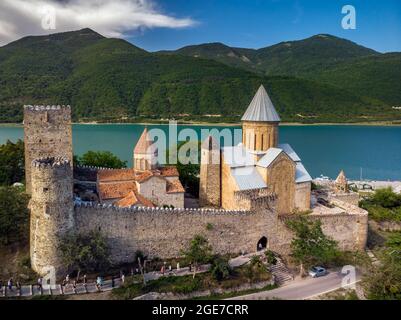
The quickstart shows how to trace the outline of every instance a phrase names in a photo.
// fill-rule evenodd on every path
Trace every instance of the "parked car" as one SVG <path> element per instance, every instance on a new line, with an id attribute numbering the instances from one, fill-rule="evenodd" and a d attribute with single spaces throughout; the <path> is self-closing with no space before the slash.
<path id="1" fill-rule="evenodd" d="M 326 269 L 322 267 L 318 266 L 317 266 L 310 268 L 309 275 L 313 278 L 315 278 L 327 275 L 328 273 Z"/>

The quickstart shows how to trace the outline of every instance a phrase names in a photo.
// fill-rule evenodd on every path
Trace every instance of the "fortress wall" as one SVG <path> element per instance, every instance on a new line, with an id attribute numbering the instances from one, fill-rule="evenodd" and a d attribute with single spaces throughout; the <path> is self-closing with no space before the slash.
<path id="1" fill-rule="evenodd" d="M 325 234 L 338 241 L 338 245 L 341 250 L 353 251 L 360 250 L 364 250 L 366 246 L 368 230 L 368 214 L 353 214 L 343 213 L 345 214 L 329 215 L 311 215 L 312 218 L 316 218 L 322 220 L 322 229 Z"/>
<path id="2" fill-rule="evenodd" d="M 112 260 L 117 263 L 128 262 L 132 261 L 138 249 L 150 257 L 168 258 L 180 256 L 183 249 L 187 248 L 192 238 L 196 235 L 204 235 L 212 246 L 214 252 L 222 254 L 233 253 L 237 254 L 242 252 L 249 253 L 257 251 L 257 242 L 264 236 L 268 238 L 268 245 L 270 249 L 284 256 L 290 254 L 290 246 L 293 234 L 286 226 L 285 220 L 267 210 L 261 210 L 256 212 L 242 211 L 237 211 L 186 209 L 156 209 L 144 208 L 122 209 L 111 206 L 75 206 L 75 227 L 77 232 L 87 233 L 93 230 L 99 230 L 107 237 L 112 250 Z M 345 213 L 321 215 L 313 214 L 308 215 L 308 219 L 319 219 L 322 223 L 323 232 L 328 236 L 337 241 L 341 250 L 364 250 L 367 239 L 368 214 L 352 214 Z M 206 228 L 209 223 L 212 229 Z"/>
<path id="3" fill-rule="evenodd" d="M 186 249 L 194 235 L 204 235 L 213 247 L 213 252 L 221 254 L 247 252 L 255 252 L 260 238 L 267 235 L 268 221 L 265 217 L 270 214 L 268 211 L 257 213 L 243 211 L 197 210 L 180 209 L 170 210 L 166 209 L 152 210 L 148 208 L 118 209 L 114 207 L 96 207 L 75 206 L 75 225 L 77 232 L 87 233 L 93 230 L 99 230 L 106 236 L 112 249 L 112 261 L 117 262 L 128 262 L 133 260 L 136 251 L 140 250 L 150 257 L 166 258 L 180 256 L 181 250 Z M 206 228 L 209 223 L 212 228 Z"/>

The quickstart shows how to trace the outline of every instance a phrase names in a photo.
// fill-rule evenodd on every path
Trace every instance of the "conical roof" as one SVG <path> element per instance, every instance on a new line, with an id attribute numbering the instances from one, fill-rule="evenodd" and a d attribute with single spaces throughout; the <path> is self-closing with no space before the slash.
<path id="1" fill-rule="evenodd" d="M 135 147 L 134 152 L 136 154 L 144 154 L 153 153 L 153 147 L 151 150 L 150 147 L 151 147 L 153 143 L 149 136 L 147 128 L 145 128 L 142 134 Z"/>
<path id="2" fill-rule="evenodd" d="M 274 106 L 263 85 L 261 85 L 245 113 L 242 118 L 242 121 L 279 122 L 282 121 L 281 120 Z"/>
<path id="3" fill-rule="evenodd" d="M 342 169 L 338 176 L 336 180 L 334 181 L 338 184 L 345 184 L 347 183 L 347 179 L 345 175 L 345 173 Z"/>

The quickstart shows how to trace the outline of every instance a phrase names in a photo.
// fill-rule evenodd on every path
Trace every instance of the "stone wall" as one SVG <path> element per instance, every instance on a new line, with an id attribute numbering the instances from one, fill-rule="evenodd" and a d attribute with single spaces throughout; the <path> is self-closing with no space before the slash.
<path id="1" fill-rule="evenodd" d="M 330 194 L 330 198 L 337 199 L 355 206 L 358 206 L 360 198 L 358 193 L 354 192 L 351 192 L 347 193 L 336 193 Z"/>
<path id="2" fill-rule="evenodd" d="M 146 198 L 152 201 L 156 205 L 161 207 L 166 205 L 171 206 L 178 208 L 184 208 L 184 193 L 168 193 L 166 190 L 166 184 L 167 182 L 165 178 L 158 176 L 154 176 L 141 183 L 137 182 L 136 183 L 139 193 Z"/>
<path id="3" fill-rule="evenodd" d="M 305 183 L 300 183 L 296 184 L 295 197 L 295 208 L 300 211 L 305 211 L 310 210 L 311 206 L 311 182 L 303 182 Z"/>
<path id="4" fill-rule="evenodd" d="M 213 137 L 209 136 L 202 144 L 201 151 L 200 178 L 199 201 L 200 206 L 205 207 L 221 207 L 221 173 L 220 169 L 221 157 L 220 149 L 219 145 Z"/>
<path id="5" fill-rule="evenodd" d="M 257 167 L 257 169 L 263 178 L 267 185 L 271 187 L 271 191 L 275 193 L 278 196 L 277 209 L 279 213 L 284 214 L 292 213 L 294 209 L 295 199 L 295 177 L 296 167 L 294 162 L 285 152 L 281 152 L 280 154 L 267 168 Z"/>
<path id="6" fill-rule="evenodd" d="M 26 184 L 27 192 L 31 193 L 31 162 L 35 159 L 46 157 L 62 157 L 68 159 L 72 163 L 73 158 L 72 143 L 71 110 L 70 106 L 24 106 L 24 131 L 25 153 Z"/>
<path id="7" fill-rule="evenodd" d="M 233 211 L 198 209 L 158 209 L 142 208 L 122 209 L 111 206 L 91 206 L 80 205 L 75 207 L 75 230 L 82 233 L 87 233 L 93 230 L 99 230 L 106 236 L 112 249 L 112 261 L 117 262 L 128 262 L 133 260 L 137 250 L 141 250 L 150 257 L 166 258 L 180 256 L 182 250 L 187 247 L 194 236 L 199 234 L 205 236 L 213 247 L 214 252 L 222 254 L 231 253 L 238 253 L 243 251 L 248 253 L 256 251 L 258 242 L 263 236 L 267 236 L 268 228 L 268 216 L 273 214 L 266 210 L 259 212 Z"/>
<path id="8" fill-rule="evenodd" d="M 290 254 L 290 246 L 293 234 L 286 226 L 286 219 L 274 213 L 274 204 L 272 210 L 264 209 L 253 211 L 230 211 L 210 209 L 186 209 L 138 208 L 124 209 L 108 206 L 86 204 L 75 207 L 75 228 L 77 232 L 87 233 L 93 230 L 101 231 L 109 241 L 113 254 L 111 259 L 115 262 L 129 262 L 133 260 L 137 250 L 141 250 L 150 257 L 170 258 L 180 256 L 182 250 L 186 248 L 194 236 L 199 234 L 206 237 L 216 253 L 224 254 L 231 253 L 251 253 L 256 251 L 258 241 L 263 237 L 268 238 L 268 248 L 284 256 Z M 368 221 L 367 214 L 349 214 L 345 212 L 341 214 L 308 215 L 308 219 L 319 219 L 322 223 L 323 232 L 328 236 L 339 242 L 340 250 L 363 250 L 366 246 Z"/>

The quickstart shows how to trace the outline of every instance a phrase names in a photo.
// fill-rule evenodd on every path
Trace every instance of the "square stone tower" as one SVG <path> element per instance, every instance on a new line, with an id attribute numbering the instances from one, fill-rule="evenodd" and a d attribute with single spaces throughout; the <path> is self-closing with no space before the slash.
<path id="1" fill-rule="evenodd" d="M 72 167 L 73 153 L 71 119 L 71 106 L 33 106 L 29 105 L 24 107 L 24 132 L 25 154 L 26 186 L 27 193 L 31 193 L 32 188 L 31 183 L 31 169 L 32 161 L 39 158 L 56 157 L 60 157 L 68 159 Z"/>

